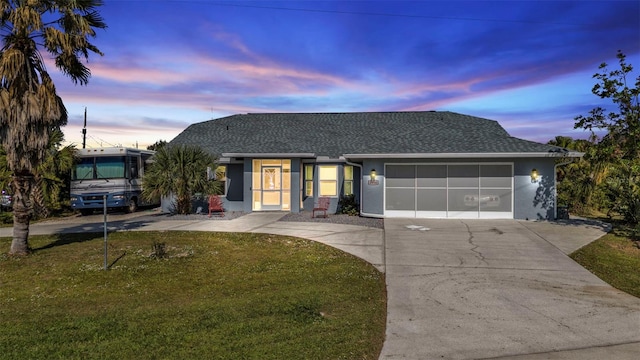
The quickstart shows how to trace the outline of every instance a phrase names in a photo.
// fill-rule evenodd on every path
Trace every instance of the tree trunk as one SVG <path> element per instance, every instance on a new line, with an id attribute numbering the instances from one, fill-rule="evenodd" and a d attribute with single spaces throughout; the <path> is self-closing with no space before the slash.
<path id="1" fill-rule="evenodd" d="M 33 214 L 38 218 L 46 218 L 50 215 L 42 189 L 43 189 L 43 184 L 44 182 L 41 176 L 35 176 L 30 196 L 31 202 L 33 209 Z"/>
<path id="2" fill-rule="evenodd" d="M 190 214 L 192 205 L 191 201 L 191 197 L 192 196 L 189 195 L 185 196 L 178 196 L 177 203 L 177 212 L 180 214 Z"/>
<path id="3" fill-rule="evenodd" d="M 13 233 L 13 238 L 9 254 L 12 255 L 27 255 L 31 251 L 28 243 L 29 227 L 32 216 L 32 206 L 30 200 L 30 191 L 33 180 L 33 175 L 18 175 L 13 177 L 12 186 L 14 191 L 13 200 L 13 212 L 14 216 Z"/>

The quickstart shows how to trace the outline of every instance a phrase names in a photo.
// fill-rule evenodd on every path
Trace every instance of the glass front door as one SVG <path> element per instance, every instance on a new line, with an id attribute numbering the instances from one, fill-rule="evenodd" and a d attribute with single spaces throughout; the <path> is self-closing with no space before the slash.
<path id="1" fill-rule="evenodd" d="M 252 183 L 252 211 L 277 210 L 290 210 L 290 177 L 291 161 L 287 159 L 275 159 L 271 160 L 267 159 L 259 160 L 253 160 Z"/>
<path id="2" fill-rule="evenodd" d="M 281 173 L 282 175 L 281 167 L 262 167 L 262 210 L 281 210 Z"/>

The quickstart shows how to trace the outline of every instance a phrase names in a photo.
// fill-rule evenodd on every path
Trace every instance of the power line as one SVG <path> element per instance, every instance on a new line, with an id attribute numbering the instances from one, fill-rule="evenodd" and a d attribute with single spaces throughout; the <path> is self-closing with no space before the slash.
<path id="1" fill-rule="evenodd" d="M 106 141 L 105 140 L 98 137 L 93 136 L 90 134 L 87 135 L 93 140 L 101 146 L 99 147 L 103 147 L 103 143 L 107 143 L 106 144 L 111 146 L 112 147 L 117 147 L 117 146 L 110 143 Z"/>
<path id="2" fill-rule="evenodd" d="M 423 19 L 441 20 L 464 21 L 505 23 L 518 23 L 525 24 L 548 25 L 583 26 L 594 26 L 594 24 L 578 23 L 568 23 L 540 21 L 497 19 L 467 17 L 445 16 L 422 15 L 414 14 L 398 14 L 382 12 L 365 12 L 355 11 L 333 10 L 328 10 L 305 8 L 298 8 L 279 6 L 255 5 L 232 3 L 226 3 L 204 0 L 138 0 L 137 2 L 146 2 L 151 1 L 156 2 L 195 3 L 204 3 L 215 6 L 219 6 L 243 8 L 249 8 L 273 10 L 300 12 L 335 14 L 350 15 L 373 16 Z M 114 0 L 117 1 L 126 1 L 124 0 Z"/>

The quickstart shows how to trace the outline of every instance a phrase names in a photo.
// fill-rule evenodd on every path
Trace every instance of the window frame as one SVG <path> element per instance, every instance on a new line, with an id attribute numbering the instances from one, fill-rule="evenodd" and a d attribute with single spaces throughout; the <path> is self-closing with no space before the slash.
<path id="1" fill-rule="evenodd" d="M 305 197 L 314 197 L 313 184 L 314 164 L 305 164 L 304 167 L 304 193 Z"/>
<path id="2" fill-rule="evenodd" d="M 344 165 L 343 168 L 343 195 L 346 196 L 354 195 L 354 166 L 350 165 Z M 350 192 L 347 192 L 347 184 L 349 184 Z M 348 176 L 347 170 L 350 169 L 350 176 Z"/>
<path id="3" fill-rule="evenodd" d="M 227 195 L 228 188 L 227 186 L 228 182 L 227 179 L 227 175 L 228 165 L 226 164 L 218 164 L 216 167 L 215 175 L 213 179 L 222 183 L 222 194 L 219 194 L 219 196 L 224 197 L 228 196 Z"/>
<path id="4" fill-rule="evenodd" d="M 338 191 L 338 165 L 318 165 L 318 184 L 319 182 L 318 191 L 318 197 L 331 197 L 336 198 L 339 196 Z M 324 192 L 325 189 L 322 185 L 332 185 L 331 187 L 333 191 L 329 193 Z M 332 176 L 328 178 L 324 178 L 325 175 L 328 175 L 328 171 L 331 171 Z"/>

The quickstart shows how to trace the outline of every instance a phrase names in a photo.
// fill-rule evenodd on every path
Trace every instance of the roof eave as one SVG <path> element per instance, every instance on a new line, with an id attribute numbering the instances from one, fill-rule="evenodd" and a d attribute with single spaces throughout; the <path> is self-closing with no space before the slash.
<path id="1" fill-rule="evenodd" d="M 566 152 L 514 152 L 492 153 L 400 153 L 378 154 L 344 154 L 343 157 L 347 159 L 373 159 L 396 158 L 407 158 L 411 159 L 416 158 L 578 158 L 582 157 L 584 153 L 572 151 L 568 151 Z"/>
<path id="2" fill-rule="evenodd" d="M 313 153 L 222 153 L 222 157 L 233 158 L 292 158 L 315 158 L 317 154 Z"/>

